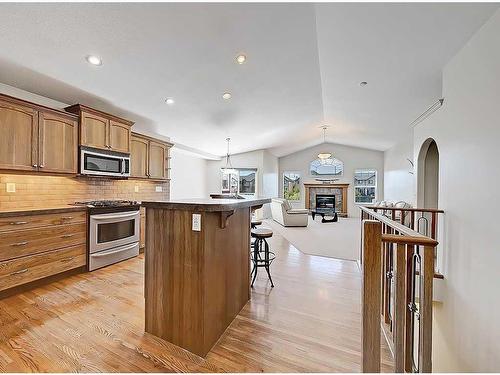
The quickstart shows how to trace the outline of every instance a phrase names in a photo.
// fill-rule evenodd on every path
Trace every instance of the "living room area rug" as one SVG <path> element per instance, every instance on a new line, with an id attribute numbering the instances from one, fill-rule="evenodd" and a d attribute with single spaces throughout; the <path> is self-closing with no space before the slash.
<path id="1" fill-rule="evenodd" d="M 284 237 L 299 250 L 307 254 L 355 261 L 359 259 L 360 249 L 361 223 L 359 218 L 339 218 L 339 222 L 325 223 L 321 223 L 321 217 L 317 216 L 314 221 L 310 215 L 307 227 L 285 227 L 271 219 L 267 219 L 263 221 L 263 225 L 270 228 Z"/>

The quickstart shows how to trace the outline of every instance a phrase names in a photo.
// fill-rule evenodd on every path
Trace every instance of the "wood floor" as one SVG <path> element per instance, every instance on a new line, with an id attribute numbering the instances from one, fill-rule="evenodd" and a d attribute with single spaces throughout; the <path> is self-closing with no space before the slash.
<path id="1" fill-rule="evenodd" d="M 144 262 L 142 256 L 95 272 L 77 275 L 0 301 L 0 371 L 5 372 L 360 372 L 360 273 L 355 262 L 305 255 L 276 233 L 269 243 L 278 256 L 271 269 L 276 287 L 271 289 L 264 272 L 259 271 L 252 298 L 204 360 L 196 356 L 144 332 L 143 268 Z M 392 359 L 385 344 L 382 351 L 382 371 L 393 371 Z"/>

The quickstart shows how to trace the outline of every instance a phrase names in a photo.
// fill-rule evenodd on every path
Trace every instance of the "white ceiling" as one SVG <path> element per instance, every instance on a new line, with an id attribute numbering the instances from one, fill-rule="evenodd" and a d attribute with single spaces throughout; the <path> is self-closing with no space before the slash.
<path id="1" fill-rule="evenodd" d="M 0 7 L 0 81 L 66 103 L 80 102 L 119 114 L 136 121 L 136 129 L 168 136 L 175 142 L 212 154 L 221 155 L 226 151 L 225 137 L 232 137 L 232 152 L 239 152 L 267 148 L 279 156 L 323 142 L 319 125 L 330 124 L 327 141 L 382 150 L 394 144 L 409 128 L 409 123 L 441 96 L 441 68 L 498 8 L 498 4 L 429 4 L 369 4 L 233 3 L 135 4 L 131 3 L 19 4 L 2 3 Z M 83 58 L 88 54 L 97 54 L 104 60 L 101 67 L 90 66 Z M 240 51 L 248 54 L 248 63 L 237 65 L 234 58 Z M 234 96 L 229 102 L 220 97 L 225 90 Z M 163 103 L 166 96 L 176 99 L 173 107 Z M 368 81 L 368 86 L 360 87 L 359 81 Z"/>

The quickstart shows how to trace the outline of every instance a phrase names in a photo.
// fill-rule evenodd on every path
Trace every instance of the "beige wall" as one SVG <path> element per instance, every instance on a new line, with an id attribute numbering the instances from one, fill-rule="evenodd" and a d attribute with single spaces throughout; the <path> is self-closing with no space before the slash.
<path id="1" fill-rule="evenodd" d="M 158 183 L 135 180 L 118 180 L 98 178 L 51 176 L 7 174 L 0 174 L 0 209 L 9 209 L 37 207 L 46 207 L 64 205 L 83 200 L 110 199 L 136 200 L 161 199 L 169 199 L 169 182 Z M 15 183 L 16 193 L 7 193 L 6 189 L 7 183 Z M 156 192 L 156 186 L 161 186 L 163 192 Z M 140 192 L 134 192 L 137 185 Z"/>
<path id="2" fill-rule="evenodd" d="M 353 187 L 354 171 L 357 169 L 364 169 L 368 168 L 377 170 L 377 199 L 382 200 L 384 191 L 384 167 L 383 152 L 335 144 L 323 144 L 306 149 L 283 157 L 279 158 L 279 193 L 282 194 L 283 187 L 282 185 L 283 173 L 287 171 L 292 172 L 299 172 L 301 175 L 302 183 L 307 182 L 315 182 L 314 177 L 310 175 L 309 166 L 310 162 L 316 159 L 319 152 L 324 151 L 332 152 L 334 157 L 344 162 L 344 173 L 336 183 L 349 183 L 348 196 L 348 215 L 356 217 L 360 215 L 359 210 L 354 201 L 354 191 Z M 302 185 L 302 196 L 301 201 L 294 204 L 298 207 L 305 208 L 305 190 Z"/>

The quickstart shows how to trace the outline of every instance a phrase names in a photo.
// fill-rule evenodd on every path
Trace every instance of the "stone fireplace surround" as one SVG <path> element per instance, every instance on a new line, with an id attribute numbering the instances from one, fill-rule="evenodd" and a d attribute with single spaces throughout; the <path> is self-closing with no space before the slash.
<path id="1" fill-rule="evenodd" d="M 316 194 L 328 194 L 335 195 L 335 207 L 337 212 L 339 216 L 346 217 L 348 216 L 347 208 L 347 204 L 348 200 L 347 195 L 349 184 L 333 184 L 311 183 L 304 183 L 305 191 L 305 208 L 310 209 L 315 208 L 316 202 Z"/>

